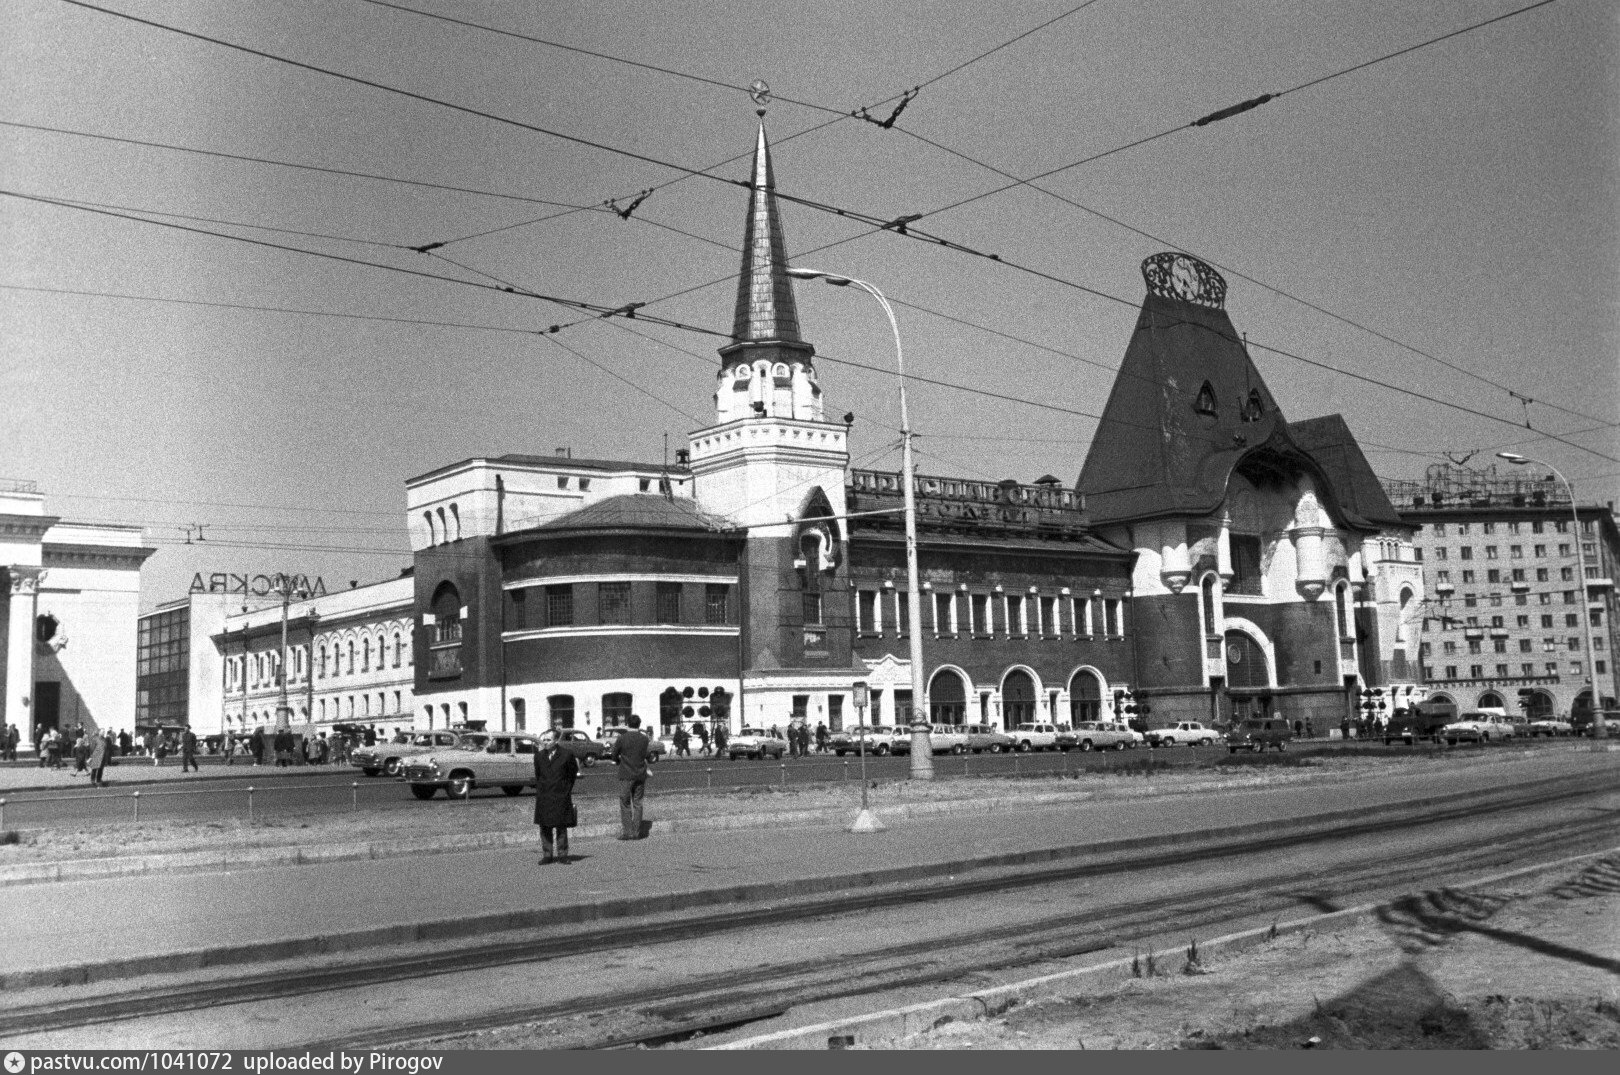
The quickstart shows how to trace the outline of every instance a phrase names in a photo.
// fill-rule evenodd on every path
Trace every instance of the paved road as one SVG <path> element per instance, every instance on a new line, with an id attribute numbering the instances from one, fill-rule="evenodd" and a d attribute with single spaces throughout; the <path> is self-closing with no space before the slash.
<path id="1" fill-rule="evenodd" d="M 141 821 L 248 817 L 250 805 L 255 814 L 269 810 L 281 817 L 354 810 L 446 809 L 443 797 L 423 803 L 411 796 L 405 784 L 385 777 L 370 778 L 347 766 L 313 766 L 287 770 L 217 765 L 183 777 L 172 764 L 156 769 L 145 759 L 132 759 L 107 771 L 110 787 L 91 790 L 82 780 L 54 790 L 5 791 L 4 828 L 32 828 L 133 819 L 138 809 Z M 657 764 L 653 780 L 659 791 L 718 789 L 859 781 L 861 759 L 828 754 L 781 761 L 666 758 Z M 932 761 L 939 777 L 1032 775 L 1139 767 L 1149 764 L 1187 767 L 1228 758 L 1224 749 L 1179 747 L 1159 750 L 1137 749 L 1123 752 L 937 755 Z M 1409 747 L 1319 741 L 1295 745 L 1287 755 L 1266 755 L 1254 760 L 1262 764 L 1296 764 L 1299 757 L 1359 748 L 1405 756 L 1415 751 L 1446 750 L 1428 745 Z M 598 765 L 585 770 L 576 794 L 585 799 L 616 795 L 617 789 L 611 765 Z M 867 757 L 868 779 L 888 781 L 905 779 L 911 770 L 909 757 Z M 26 767 L 4 772 L 11 785 L 30 779 Z M 502 797 L 498 788 L 475 790 L 474 797 Z M 1247 765 L 1250 755 L 1238 755 L 1237 763 Z"/>

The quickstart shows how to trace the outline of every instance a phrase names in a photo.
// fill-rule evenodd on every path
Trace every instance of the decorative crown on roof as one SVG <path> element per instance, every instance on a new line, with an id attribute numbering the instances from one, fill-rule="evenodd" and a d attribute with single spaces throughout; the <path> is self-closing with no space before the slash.
<path id="1" fill-rule="evenodd" d="M 1142 273 L 1149 292 L 1162 297 L 1181 300 L 1214 309 L 1223 309 L 1227 286 L 1224 278 L 1206 263 L 1183 253 L 1163 252 L 1149 257 L 1142 262 Z"/>

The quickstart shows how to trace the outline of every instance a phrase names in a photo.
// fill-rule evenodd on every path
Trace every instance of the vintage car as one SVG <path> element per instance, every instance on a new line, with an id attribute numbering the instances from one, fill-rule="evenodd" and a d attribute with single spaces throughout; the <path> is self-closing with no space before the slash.
<path id="1" fill-rule="evenodd" d="M 1124 725 L 1100 721 L 1079 721 L 1064 736 L 1071 741 L 1071 745 L 1082 751 L 1110 749 L 1123 750 L 1134 747 L 1140 740 L 1139 735 Z"/>
<path id="2" fill-rule="evenodd" d="M 1271 747 L 1282 752 L 1293 736 L 1287 720 L 1280 717 L 1246 719 L 1235 722 L 1227 732 L 1225 738 L 1229 754 L 1236 754 L 1240 749 L 1252 752 L 1262 752 Z"/>
<path id="3" fill-rule="evenodd" d="M 673 748 L 662 738 L 649 735 L 649 747 L 648 760 L 650 764 L 671 753 Z M 607 761 L 607 756 L 620 735 L 629 729 L 623 725 L 603 728 L 602 739 L 608 744 L 601 758 Z M 645 733 L 647 729 L 639 729 Z"/>
<path id="4" fill-rule="evenodd" d="M 1059 732 L 1055 724 L 1047 723 L 1026 723 L 1017 724 L 1009 733 L 1014 740 L 1015 749 L 1022 752 L 1037 750 L 1055 750 L 1059 748 Z"/>
<path id="5" fill-rule="evenodd" d="M 895 736 L 903 731 L 887 725 L 855 725 L 833 734 L 830 739 L 830 745 L 838 756 L 861 753 L 863 735 L 865 743 L 865 752 L 872 755 L 881 756 L 891 753 Z"/>
<path id="6" fill-rule="evenodd" d="M 479 749 L 453 748 L 408 758 L 400 767 L 400 777 L 409 784 L 413 795 L 422 800 L 431 799 L 441 786 L 451 799 L 466 798 L 474 788 L 499 786 L 506 795 L 513 796 L 534 783 L 534 769 L 537 739 L 530 734 L 485 736 L 487 742 Z"/>
<path id="7" fill-rule="evenodd" d="M 1573 725 L 1570 721 L 1556 718 L 1544 718 L 1537 720 L 1530 721 L 1524 727 L 1525 734 L 1530 738 L 1541 737 L 1565 737 L 1573 734 Z"/>
<path id="8" fill-rule="evenodd" d="M 987 724 L 965 724 L 959 727 L 965 736 L 967 748 L 975 753 L 987 751 L 991 753 L 999 753 L 1012 750 L 1015 744 L 1013 738 Z"/>
<path id="9" fill-rule="evenodd" d="M 1516 735 L 1515 726 L 1503 711 L 1480 710 L 1463 713 L 1458 720 L 1445 726 L 1439 733 L 1448 745 L 1455 745 L 1461 742 L 1474 742 L 1485 743 L 1510 739 Z"/>
<path id="10" fill-rule="evenodd" d="M 391 741 L 370 746 L 355 747 L 350 756 L 350 765 L 362 770 L 365 775 L 373 777 L 382 774 L 397 776 L 403 760 L 439 750 L 482 747 L 488 740 L 487 733 L 471 731 L 439 730 L 396 734 Z"/>
<path id="11" fill-rule="evenodd" d="M 767 730 L 745 726 L 739 733 L 728 740 L 727 747 L 728 757 L 733 760 L 741 756 L 753 758 L 762 758 L 770 756 L 780 760 L 786 749 L 786 741 L 778 735 L 774 736 Z"/>
<path id="12" fill-rule="evenodd" d="M 931 752 L 961 754 L 968 750 L 968 739 L 962 726 L 946 724 L 931 724 L 929 728 L 929 739 Z M 895 754 L 909 755 L 911 751 L 911 729 L 907 725 L 896 729 L 897 734 L 891 739 L 890 751 Z"/>
<path id="13" fill-rule="evenodd" d="M 1149 730 L 1145 735 L 1149 747 L 1170 747 L 1182 743 L 1190 746 L 1211 745 L 1217 740 L 1216 731 L 1196 721 L 1181 721 L 1171 726 Z"/>
<path id="14" fill-rule="evenodd" d="M 1447 702 L 1423 702 L 1407 708 L 1397 709 L 1393 717 L 1384 725 L 1380 734 L 1386 746 L 1398 740 L 1407 745 L 1413 745 L 1420 740 L 1428 740 L 1437 743 L 1441 742 L 1441 733 L 1445 726 L 1457 718 L 1457 709 L 1455 704 Z"/>

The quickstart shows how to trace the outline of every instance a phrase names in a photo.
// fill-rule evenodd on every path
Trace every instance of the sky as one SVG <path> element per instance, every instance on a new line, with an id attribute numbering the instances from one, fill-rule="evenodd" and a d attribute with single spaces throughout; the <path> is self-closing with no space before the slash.
<path id="1" fill-rule="evenodd" d="M 1223 268 L 1229 313 L 1288 419 L 1341 413 L 1382 477 L 1415 478 L 1448 458 L 1488 467 L 1496 450 L 1522 451 L 1561 469 L 1584 501 L 1620 500 L 1620 242 L 1616 200 L 1620 153 L 1620 10 L 1605 0 L 1562 0 L 1414 49 L 1529 2 L 1370 0 L 1049 0 L 991 5 L 963 0 L 461 2 L 105 0 L 155 27 L 59 0 L 2 0 L 0 93 L 0 476 L 36 481 L 52 515 L 141 526 L 157 552 L 143 568 L 142 608 L 183 595 L 194 572 L 309 573 L 335 587 L 393 577 L 409 562 L 403 503 L 407 479 L 458 459 L 518 452 L 657 462 L 714 419 L 713 383 L 732 310 L 757 109 L 746 88 L 761 79 L 789 253 L 794 263 L 871 280 L 898 306 L 921 472 L 981 479 L 1076 479 L 1144 295 L 1142 258 L 1183 249 Z M 898 414 L 891 331 L 876 304 L 858 292 L 799 282 L 798 305 L 832 415 L 853 411 L 853 466 L 898 470 Z M 911 228 L 995 260 L 832 212 L 885 221 L 922 213 Z M 1270 92 L 1276 99 L 1201 128 L 1193 120 Z M 633 322 L 534 296 L 611 309 L 646 302 Z"/>

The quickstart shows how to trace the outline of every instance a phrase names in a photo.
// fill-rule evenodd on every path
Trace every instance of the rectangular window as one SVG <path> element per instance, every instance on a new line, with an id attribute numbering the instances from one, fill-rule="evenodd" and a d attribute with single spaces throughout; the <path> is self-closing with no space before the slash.
<path id="1" fill-rule="evenodd" d="M 1529 626 L 1529 615 L 1518 615 L 1516 618 L 1516 626 L 1523 628 Z"/>
<path id="2" fill-rule="evenodd" d="M 1498 550 L 1496 546 L 1486 546 L 1484 550 L 1485 554 L 1485 559 L 1490 560 L 1494 560 L 1498 558 L 1497 555 Z"/>
<path id="3" fill-rule="evenodd" d="M 1041 626 L 1042 633 L 1049 637 L 1054 637 L 1060 634 L 1060 626 L 1058 622 L 1058 610 L 1056 597 L 1044 597 L 1039 598 Z"/>
<path id="4" fill-rule="evenodd" d="M 574 624 L 573 589 L 570 585 L 546 586 L 546 625 L 550 627 L 569 626 Z"/>
<path id="5" fill-rule="evenodd" d="M 1483 678 L 1483 665 L 1478 664 L 1470 665 L 1470 679 L 1476 679 Z"/>
<path id="6" fill-rule="evenodd" d="M 1026 600 L 1020 595 L 1009 595 L 1006 600 L 1008 628 L 1008 637 L 1024 637 L 1027 633 L 1026 610 Z"/>
<path id="7" fill-rule="evenodd" d="M 628 624 L 630 620 L 630 582 L 605 582 L 598 584 L 598 622 L 602 624 Z"/>
<path id="8" fill-rule="evenodd" d="M 1482 652 L 1482 645 L 1480 640 L 1468 640 L 1468 652 L 1471 654 L 1478 654 Z"/>
<path id="9" fill-rule="evenodd" d="M 1556 529 L 1558 533 L 1569 533 L 1569 523 L 1565 520 L 1558 520 L 1556 523 Z"/>
<path id="10" fill-rule="evenodd" d="M 882 628 L 879 616 L 879 604 L 876 591 L 862 590 L 857 593 L 857 630 L 863 634 L 881 634 Z"/>
<path id="11" fill-rule="evenodd" d="M 894 592 L 895 608 L 895 619 L 898 634 L 902 637 L 910 636 L 910 609 L 908 593 L 898 591 Z"/>
<path id="12" fill-rule="evenodd" d="M 1523 653 L 1533 652 L 1532 639 L 1519 639 L 1519 651 Z"/>
<path id="13" fill-rule="evenodd" d="M 954 635 L 956 631 L 955 620 L 955 594 L 946 592 L 933 594 L 934 616 L 934 628 L 936 635 Z"/>
<path id="14" fill-rule="evenodd" d="M 1475 572 L 1472 570 L 1463 570 L 1461 581 L 1465 584 L 1467 584 L 1475 582 Z"/>
<path id="15" fill-rule="evenodd" d="M 1571 651 L 1581 651 L 1581 641 L 1579 637 L 1569 637 L 1567 640 L 1567 648 Z"/>
<path id="16" fill-rule="evenodd" d="M 803 620 L 806 625 L 820 625 L 822 621 L 822 595 L 818 593 L 803 593 L 802 598 L 802 604 Z"/>
<path id="17" fill-rule="evenodd" d="M 1550 580 L 1549 571 L 1548 567 L 1536 568 L 1536 581 L 1541 582 L 1545 582 Z"/>
<path id="18" fill-rule="evenodd" d="M 1523 552 L 1522 545 L 1512 545 L 1510 548 L 1510 558 L 1516 559 L 1523 557 Z"/>
<path id="19" fill-rule="evenodd" d="M 1421 563 L 1424 561 L 1423 548 L 1414 546 L 1413 551 L 1415 561 Z"/>
<path id="20" fill-rule="evenodd" d="M 1579 625 L 1579 615 L 1571 613 L 1573 614 L 1567 614 L 1565 618 L 1565 626 L 1570 627 L 1575 627 Z"/>
<path id="21" fill-rule="evenodd" d="M 1498 663 L 1495 667 L 1497 677 L 1506 677 L 1509 673 L 1509 666 L 1505 663 Z"/>
<path id="22" fill-rule="evenodd" d="M 1449 571 L 1443 571 L 1445 570 L 1437 572 L 1437 583 L 1444 583 L 1449 584 L 1451 580 Z"/>
<path id="23" fill-rule="evenodd" d="M 1502 595 L 1498 593 L 1491 593 L 1489 596 L 1489 604 L 1493 607 L 1502 607 Z"/>
<path id="24" fill-rule="evenodd" d="M 1499 615 L 1491 616 L 1491 626 L 1493 629 L 1498 628 L 1503 628 L 1505 625 L 1504 617 Z"/>
<path id="25" fill-rule="evenodd" d="M 1470 524 L 1465 522 L 1458 524 L 1457 533 L 1459 536 L 1466 535 L 1470 532 Z"/>
<path id="26" fill-rule="evenodd" d="M 972 621 L 970 627 L 972 634 L 983 636 L 990 634 L 991 626 L 989 616 L 989 596 L 984 594 L 972 594 L 971 601 Z"/>
<path id="27" fill-rule="evenodd" d="M 1498 569 L 1487 569 L 1487 583 L 1501 583 L 1501 571 Z"/>
<path id="28" fill-rule="evenodd" d="M 1456 654 L 1456 642 L 1453 640 L 1448 640 L 1443 642 L 1443 652 L 1448 655 Z"/>
<path id="29" fill-rule="evenodd" d="M 656 623 L 674 624 L 681 622 L 681 608 L 682 584 L 677 582 L 658 582 L 656 586 Z"/>
<path id="30" fill-rule="evenodd" d="M 1557 662 L 1546 662 L 1545 667 L 1546 673 L 1550 675 L 1556 675 L 1558 670 Z"/>
<path id="31" fill-rule="evenodd" d="M 1514 598 L 1514 604 L 1517 606 L 1523 606 L 1528 604 L 1528 595 L 1524 594 L 1516 594 Z"/>
<path id="32" fill-rule="evenodd" d="M 1521 568 L 1515 568 L 1511 570 L 1511 581 L 1518 582 L 1526 581 L 1525 569 Z"/>
<path id="33" fill-rule="evenodd" d="M 1555 652 L 1557 648 L 1556 640 L 1553 638 L 1543 638 L 1543 652 Z"/>
<path id="34" fill-rule="evenodd" d="M 1453 665 L 1447 665 L 1445 668 L 1445 678 L 1449 680 L 1453 680 L 1457 678 L 1457 666 Z"/>
<path id="35" fill-rule="evenodd" d="M 1520 664 L 1521 670 L 1521 674 L 1525 676 L 1534 676 L 1534 666 L 1533 662 L 1524 662 Z"/>
<path id="36" fill-rule="evenodd" d="M 1544 532 L 1544 523 L 1540 521 L 1532 521 L 1532 532 L 1536 534 L 1540 534 Z M 1539 553 L 1536 555 L 1544 555 L 1544 553 Z"/>
<path id="37" fill-rule="evenodd" d="M 1444 547 L 1437 547 L 1434 551 L 1434 559 L 1438 561 L 1444 561 L 1448 559 L 1448 550 Z"/>
<path id="38" fill-rule="evenodd" d="M 1233 579 L 1228 591 L 1238 594 L 1257 595 L 1262 594 L 1261 553 L 1261 540 L 1259 536 L 1232 534 L 1230 540 L 1232 559 Z"/>
<path id="39" fill-rule="evenodd" d="M 1563 600 L 1565 604 L 1577 604 L 1576 591 L 1570 590 L 1563 592 Z"/>
<path id="40" fill-rule="evenodd" d="M 1540 624 L 1542 628 L 1551 629 L 1554 625 L 1554 616 L 1545 614 L 1540 617 Z"/>
<path id="41" fill-rule="evenodd" d="M 1113 637 L 1120 637 L 1124 635 L 1123 614 L 1123 599 L 1109 599 L 1106 604 L 1108 634 Z"/>
<path id="42" fill-rule="evenodd" d="M 1459 553 L 1459 559 L 1470 562 L 1473 558 L 1472 553 L 1472 546 L 1460 546 Z"/>
<path id="43" fill-rule="evenodd" d="M 1602 660 L 1595 661 L 1595 666 L 1597 674 L 1602 675 L 1606 674 L 1606 662 Z"/>
<path id="44" fill-rule="evenodd" d="M 1552 604 L 1552 594 L 1549 592 L 1542 592 L 1537 595 L 1539 604 L 1544 605 L 1548 605 Z"/>
<path id="45" fill-rule="evenodd" d="M 1495 528 L 1496 524 L 1493 522 L 1487 522 L 1483 524 L 1483 532 L 1488 535 L 1495 533 Z"/>
<path id="46" fill-rule="evenodd" d="M 1443 537 L 1447 535 L 1447 525 L 1444 523 L 1436 523 L 1433 528 L 1435 535 L 1438 536 Z"/>
<path id="47" fill-rule="evenodd" d="M 1493 651 L 1497 653 L 1507 653 L 1507 643 L 1505 639 L 1497 639 L 1493 641 Z"/>

